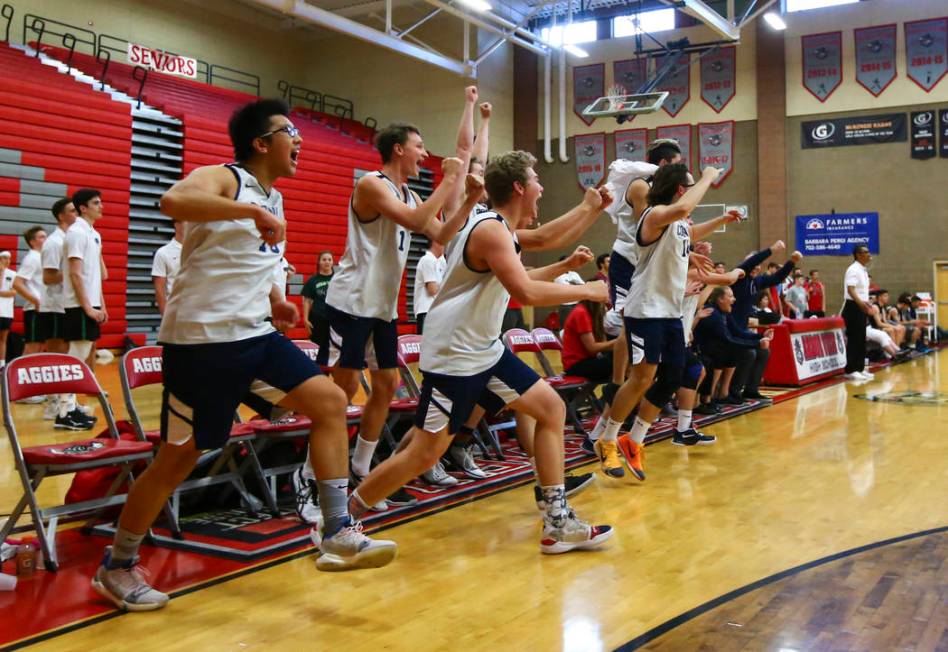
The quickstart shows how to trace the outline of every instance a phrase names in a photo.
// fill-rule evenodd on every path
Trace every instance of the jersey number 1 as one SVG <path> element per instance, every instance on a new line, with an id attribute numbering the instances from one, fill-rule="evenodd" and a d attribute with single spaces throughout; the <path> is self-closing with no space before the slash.
<path id="1" fill-rule="evenodd" d="M 689 253 L 690 246 L 690 242 L 686 240 L 682 242 L 682 257 L 688 257 Z"/>
<path id="2" fill-rule="evenodd" d="M 407 232 L 403 230 L 399 232 L 399 241 L 398 250 L 400 251 L 404 251 L 405 237 Z"/>

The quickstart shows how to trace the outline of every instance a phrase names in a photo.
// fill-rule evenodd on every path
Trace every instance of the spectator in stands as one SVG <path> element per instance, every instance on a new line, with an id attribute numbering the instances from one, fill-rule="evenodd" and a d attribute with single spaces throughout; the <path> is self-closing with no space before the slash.
<path id="1" fill-rule="evenodd" d="M 319 252 L 316 273 L 308 278 L 301 291 L 303 307 L 304 324 L 311 341 L 317 344 L 321 349 L 328 346 L 329 334 L 329 324 L 325 301 L 327 291 L 334 272 L 334 260 L 332 252 L 328 251 Z"/>
<path id="2" fill-rule="evenodd" d="M 158 249 L 154 255 L 151 273 L 159 315 L 163 315 L 174 284 L 174 280 L 180 268 L 180 262 L 183 239 L 184 222 L 173 220 L 174 230 L 174 238 Z"/>
<path id="3" fill-rule="evenodd" d="M 555 283 L 567 285 L 584 285 L 585 283 L 579 273 L 573 269 L 553 279 Z M 561 305 L 558 311 L 560 326 L 562 330 L 568 317 L 577 304 L 577 302 L 569 302 Z M 559 258 L 559 262 L 565 261 L 568 257 L 564 255 Z"/>
<path id="4" fill-rule="evenodd" d="M 416 267 L 413 301 L 414 313 L 416 321 L 418 334 L 423 334 L 424 322 L 425 318 L 440 288 L 446 269 L 446 260 L 444 256 L 444 246 L 437 242 L 432 241 L 429 248 L 419 260 Z"/>
<path id="5" fill-rule="evenodd" d="M 793 273 L 793 284 L 786 292 L 786 299 L 793 311 L 793 318 L 798 319 L 803 319 L 809 307 L 808 294 L 805 287 L 805 278 L 802 272 L 798 270 Z"/>
<path id="6" fill-rule="evenodd" d="M 14 288 L 15 272 L 9 268 L 11 261 L 11 253 L 7 251 L 0 251 L 0 370 L 5 366 L 7 342 L 14 315 L 14 300 L 16 293 Z"/>
<path id="7" fill-rule="evenodd" d="M 63 276 L 65 315 L 64 322 L 64 338 L 69 344 L 69 354 L 93 366 L 95 341 L 99 338 L 101 325 L 108 319 L 102 288 L 107 275 L 102 254 L 101 236 L 94 228 L 94 224 L 103 216 L 103 204 L 100 191 L 84 187 L 73 194 L 72 201 L 78 213 L 79 217 L 66 233 L 62 266 Z M 60 416 L 56 421 L 57 427 L 72 429 L 88 429 L 92 427 L 89 417 L 70 400 L 60 407 Z"/>
<path id="8" fill-rule="evenodd" d="M 752 326 L 779 323 L 780 317 L 770 308 L 770 294 L 766 291 L 761 291 L 757 296 L 755 308 L 748 320 L 748 325 Z"/>
<path id="9" fill-rule="evenodd" d="M 23 309 L 25 346 L 24 353 L 28 354 L 40 352 L 44 347 L 44 338 L 41 330 L 38 316 L 45 292 L 45 287 L 43 283 L 43 273 L 40 253 L 47 238 L 46 230 L 39 226 L 33 226 L 23 234 L 29 250 L 20 263 L 13 286 L 16 291 L 25 301 Z"/>
<path id="10" fill-rule="evenodd" d="M 748 320 L 755 305 L 759 293 L 779 285 L 792 271 L 802 258 L 801 253 L 795 250 L 785 264 L 768 274 L 755 273 L 754 269 L 772 255 L 778 255 L 786 249 L 785 244 L 778 240 L 771 247 L 751 254 L 738 266 L 748 274 L 731 286 L 735 299 L 732 309 L 732 318 L 740 329 L 747 329 Z M 737 370 L 730 388 L 731 396 L 736 399 L 749 398 L 757 399 L 764 398 L 759 392 L 759 387 L 770 353 L 769 347 L 753 349 L 750 354 L 743 357 Z M 772 303 L 771 309 L 779 315 L 780 305 L 779 300 Z"/>
<path id="11" fill-rule="evenodd" d="M 807 318 L 815 316 L 821 318 L 825 317 L 825 289 L 824 284 L 820 281 L 819 270 L 811 269 L 809 273 L 809 278 L 807 282 L 806 287 L 808 294 L 808 308 L 804 316 Z"/>
<path id="12" fill-rule="evenodd" d="M 845 370 L 845 377 L 850 380 L 862 381 L 871 379 L 875 376 L 865 370 L 867 317 L 870 313 L 869 298 L 869 277 L 867 269 L 871 256 L 867 247 L 863 245 L 857 245 L 853 251 L 854 262 L 848 268 L 844 277 L 844 305 L 842 311 L 842 316 L 845 322 L 847 364 Z"/>
<path id="13" fill-rule="evenodd" d="M 733 310 L 736 300 L 733 291 L 730 287 L 717 287 L 711 292 L 706 305 L 714 311 L 699 321 L 695 327 L 695 341 L 707 362 L 706 367 L 714 372 L 705 379 L 700 392 L 704 398 L 709 398 L 719 403 L 734 405 L 740 405 L 744 402 L 740 396 L 735 395 L 732 385 L 732 380 L 737 368 L 745 358 L 755 359 L 757 351 L 769 351 L 769 345 L 774 333 L 770 329 L 763 335 L 739 326 L 734 317 Z M 747 398 L 763 398 L 755 392 Z"/>
<path id="14" fill-rule="evenodd" d="M 40 308 L 40 325 L 47 352 L 66 353 L 69 348 L 63 338 L 64 307 L 62 263 L 66 232 L 77 219 L 77 213 L 71 199 L 67 197 L 54 202 L 51 211 L 57 222 L 57 227 L 47 238 L 43 245 L 41 253 L 42 272 L 45 289 Z M 53 394 L 44 409 L 43 420 L 53 420 L 59 417 L 61 395 Z"/>
<path id="15" fill-rule="evenodd" d="M 611 259 L 609 252 L 598 256 L 596 260 L 597 272 L 590 280 L 600 280 L 608 284 L 609 280 L 608 272 Z"/>

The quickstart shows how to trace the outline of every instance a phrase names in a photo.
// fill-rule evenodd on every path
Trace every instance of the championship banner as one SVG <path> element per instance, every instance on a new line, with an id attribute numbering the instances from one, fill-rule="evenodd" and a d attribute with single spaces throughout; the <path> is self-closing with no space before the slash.
<path id="1" fill-rule="evenodd" d="M 678 125 L 672 126 L 657 127 L 656 131 L 656 139 L 672 139 L 678 142 L 680 148 L 682 153 L 682 161 L 690 170 L 692 165 L 691 152 L 691 125 Z"/>
<path id="2" fill-rule="evenodd" d="M 710 165 L 723 171 L 714 183 L 714 187 L 719 187 L 731 173 L 733 169 L 734 121 L 727 121 L 718 123 L 700 123 L 698 127 L 699 149 L 699 165 L 694 175 Z"/>
<path id="3" fill-rule="evenodd" d="M 667 91 L 669 95 L 662 107 L 671 117 L 675 117 L 690 99 L 690 53 L 680 54 L 669 74 L 653 90 L 657 92 Z M 674 55 L 655 56 L 655 69 L 656 73 L 666 65 L 667 58 Z"/>
<path id="4" fill-rule="evenodd" d="M 605 63 L 573 67 L 573 111 L 587 126 L 593 124 L 593 120 L 582 115 L 582 111 L 592 103 L 604 95 L 605 81 Z"/>
<path id="5" fill-rule="evenodd" d="M 897 76 L 896 56 L 897 24 L 857 29 L 854 33 L 855 51 L 856 81 L 874 96 L 879 96 Z"/>
<path id="6" fill-rule="evenodd" d="M 127 44 L 127 60 L 130 65 L 143 67 L 147 69 L 173 75 L 196 79 L 197 75 L 197 60 L 132 43 Z"/>
<path id="7" fill-rule="evenodd" d="M 842 78 L 842 61 L 841 57 L 842 41 L 841 31 L 827 33 L 802 36 L 802 62 L 803 86 L 820 101 L 824 102 L 835 90 L 840 85 Z"/>
<path id="8" fill-rule="evenodd" d="M 806 149 L 899 142 L 904 142 L 906 138 L 905 114 L 887 114 L 883 115 L 854 117 L 819 121 L 809 121 L 801 123 L 801 146 Z"/>
<path id="9" fill-rule="evenodd" d="M 574 157 L 579 185 L 583 189 L 590 187 L 596 187 L 604 179 L 606 167 L 605 160 L 606 142 L 605 133 L 578 135 L 574 137 Z"/>
<path id="10" fill-rule="evenodd" d="M 820 255 L 825 256 L 849 256 L 856 245 L 866 245 L 872 254 L 879 254 L 879 214 L 875 212 L 866 213 L 847 213 L 804 215 L 797 215 L 795 219 L 797 248 L 806 256 Z"/>
<path id="11" fill-rule="evenodd" d="M 844 369 L 846 365 L 846 352 L 843 328 L 836 328 L 828 331 L 812 332 L 790 332 L 790 341 L 798 380 L 801 384 L 808 379 L 831 372 Z"/>
<path id="12" fill-rule="evenodd" d="M 939 112 L 940 149 L 940 156 L 943 158 L 948 158 L 948 109 L 941 109 Z"/>
<path id="13" fill-rule="evenodd" d="M 639 161 L 643 162 L 646 160 L 647 136 L 647 129 L 643 129 L 618 130 L 614 132 L 615 150 L 616 159 L 624 159 L 632 161 Z"/>
<path id="14" fill-rule="evenodd" d="M 948 17 L 905 23 L 906 60 L 908 77 L 929 93 L 948 71 Z"/>
<path id="15" fill-rule="evenodd" d="M 929 159 L 936 157 L 936 138 L 935 134 L 936 118 L 934 111 L 911 112 L 911 158 L 921 160 Z"/>
<path id="16" fill-rule="evenodd" d="M 700 72 L 701 98 L 719 114 L 734 96 L 736 91 L 736 47 L 723 47 L 717 51 L 706 55 L 701 59 Z"/>
<path id="17" fill-rule="evenodd" d="M 625 60 L 618 60 L 613 63 L 614 73 L 614 84 L 622 86 L 625 94 L 636 94 L 639 90 L 647 81 L 647 58 L 643 57 Z"/>

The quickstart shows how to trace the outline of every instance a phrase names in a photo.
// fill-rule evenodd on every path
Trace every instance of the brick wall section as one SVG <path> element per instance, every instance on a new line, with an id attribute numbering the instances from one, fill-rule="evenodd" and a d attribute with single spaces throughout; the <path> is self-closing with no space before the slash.
<path id="1" fill-rule="evenodd" d="M 757 155 L 759 220 L 758 229 L 760 246 L 768 245 L 778 239 L 788 240 L 786 144 L 786 106 L 785 55 L 783 34 L 770 29 L 763 21 L 756 21 L 757 32 L 756 47 L 757 86 L 758 90 L 757 101 L 758 108 L 757 131 L 758 151 Z"/>

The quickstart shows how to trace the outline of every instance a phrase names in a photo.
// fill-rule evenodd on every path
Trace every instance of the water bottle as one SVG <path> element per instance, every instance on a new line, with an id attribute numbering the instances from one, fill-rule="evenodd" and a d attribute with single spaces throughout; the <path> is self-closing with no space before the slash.
<path id="1" fill-rule="evenodd" d="M 16 556 L 16 569 L 17 575 L 28 576 L 34 575 L 35 567 L 35 549 L 32 543 L 18 544 Z"/>

